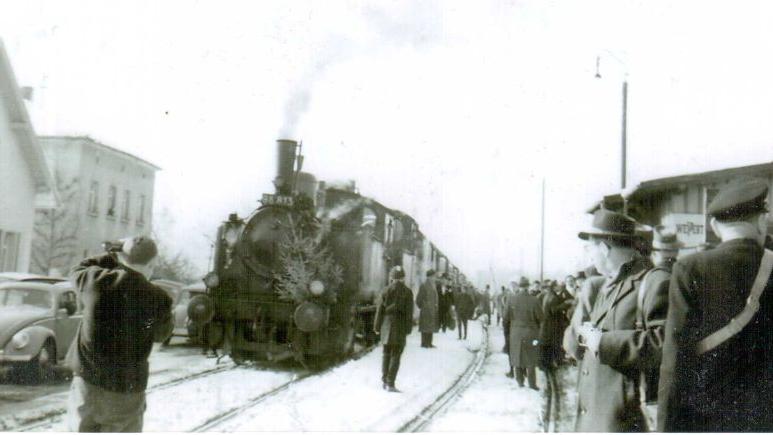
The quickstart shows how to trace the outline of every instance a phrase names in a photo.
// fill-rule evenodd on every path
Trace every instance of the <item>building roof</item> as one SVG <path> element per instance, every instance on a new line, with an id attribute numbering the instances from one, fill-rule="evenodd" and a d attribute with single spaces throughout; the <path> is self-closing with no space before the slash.
<path id="1" fill-rule="evenodd" d="M 773 162 L 703 172 L 648 180 L 638 184 L 626 197 L 630 200 L 634 200 L 652 193 L 659 192 L 678 187 L 685 184 L 692 184 L 698 182 L 704 182 L 708 183 L 741 176 L 768 176 L 773 174 Z"/>
<path id="2" fill-rule="evenodd" d="M 104 144 L 88 136 L 78 136 L 56 135 L 51 136 L 40 136 L 40 139 L 46 140 L 51 139 L 62 139 L 70 141 L 84 141 L 91 144 L 96 148 L 109 152 L 114 153 L 148 167 L 156 171 L 161 170 L 162 168 L 146 160 L 127 152 Z"/>
<path id="3" fill-rule="evenodd" d="M 739 176 L 770 176 L 773 172 L 773 162 L 722 169 L 655 179 L 643 181 L 633 188 L 627 189 L 621 193 L 615 193 L 605 196 L 586 211 L 589 213 L 593 213 L 600 208 L 602 204 L 608 209 L 622 209 L 624 196 L 630 203 L 653 194 L 680 187 L 681 185 L 692 184 L 698 182 L 709 183 Z"/>
<path id="4" fill-rule="evenodd" d="M 53 177 L 46 163 L 42 149 L 37 139 L 8 56 L 2 40 L 0 38 L 0 100 L 7 108 L 11 130 L 17 137 L 19 146 L 34 178 L 37 196 L 35 205 L 45 207 L 55 207 L 58 202 L 56 187 Z"/>

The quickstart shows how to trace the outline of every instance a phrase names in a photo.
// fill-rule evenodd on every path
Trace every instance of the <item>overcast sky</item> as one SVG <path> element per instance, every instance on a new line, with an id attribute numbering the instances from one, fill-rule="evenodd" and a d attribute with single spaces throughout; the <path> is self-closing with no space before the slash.
<path id="1" fill-rule="evenodd" d="M 773 62 L 773 5 L 769 2 L 541 1 L 219 2 L 22 1 L 5 2 L 0 29 L 20 84 L 36 87 L 32 119 L 39 134 L 83 134 L 147 159 L 164 168 L 157 177 L 156 214 L 167 210 L 175 225 L 165 231 L 170 243 L 184 250 L 205 270 L 216 226 L 231 212 L 250 213 L 263 192 L 273 191 L 275 140 L 280 136 L 304 140 L 305 168 L 322 179 L 356 179 L 361 193 L 414 216 L 425 233 L 469 276 L 492 269 L 503 279 L 521 268 L 533 276 L 538 270 L 541 179 L 547 183 L 546 270 L 557 277 L 584 265 L 576 232 L 590 220 L 583 212 L 603 195 L 620 190 L 621 82 L 629 80 L 629 184 L 658 177 L 773 161 Z M 598 54 L 602 79 L 594 78 Z"/>

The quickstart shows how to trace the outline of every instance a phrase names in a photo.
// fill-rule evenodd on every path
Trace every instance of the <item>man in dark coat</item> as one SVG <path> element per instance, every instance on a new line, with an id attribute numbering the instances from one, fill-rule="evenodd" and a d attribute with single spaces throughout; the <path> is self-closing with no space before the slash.
<path id="1" fill-rule="evenodd" d="M 560 421 L 561 405 L 563 398 L 561 381 L 562 375 L 558 373 L 564 362 L 562 346 L 563 334 L 569 323 L 566 312 L 572 305 L 573 298 L 563 288 L 559 290 L 557 286 L 551 285 L 545 290 L 542 302 L 543 320 L 540 325 L 539 368 L 545 373 L 546 381 L 545 399 L 543 411 L 543 421 L 546 431 L 551 420 L 556 422 Z"/>
<path id="2" fill-rule="evenodd" d="M 124 240 L 120 252 L 102 255 L 84 260 L 71 271 L 71 279 L 80 293 L 78 300 L 84 315 L 77 336 L 67 354 L 66 362 L 74 374 L 68 404 L 68 424 L 71 432 L 142 432 L 145 407 L 145 394 L 149 373 L 148 359 L 154 341 L 160 343 L 170 336 L 173 328 L 172 299 L 166 292 L 148 281 L 153 272 L 157 250 L 155 241 L 141 236 Z"/>
<path id="3" fill-rule="evenodd" d="M 592 229 L 579 234 L 580 238 L 587 241 L 586 250 L 596 267 L 607 278 L 597 296 L 588 322 L 579 328 L 579 339 L 586 346 L 580 366 L 580 377 L 578 385 L 578 412 L 574 430 L 581 432 L 622 432 L 647 430 L 639 389 L 642 372 L 647 372 L 660 364 L 663 325 L 667 310 L 668 274 L 656 270 L 650 273 L 651 263 L 639 253 L 640 241 L 634 219 L 622 214 L 600 209 L 594 215 Z M 642 325 L 638 325 L 639 311 L 643 320 Z M 639 294 L 644 297 L 639 305 Z"/>
<path id="4" fill-rule="evenodd" d="M 472 290 L 471 287 L 459 287 L 455 293 L 454 291 L 454 305 L 458 320 L 458 336 L 459 340 L 467 338 L 468 321 L 473 317 L 475 304 L 472 294 Z"/>
<path id="5" fill-rule="evenodd" d="M 509 355 L 511 370 L 507 377 L 512 377 L 514 369 L 516 379 L 520 387 L 524 385 L 524 377 L 528 378 L 529 387 L 536 390 L 538 389 L 537 385 L 535 368 L 538 362 L 539 329 L 542 318 L 542 310 L 538 298 L 521 289 L 518 293 L 509 298 L 503 324 L 509 331 L 508 337 L 509 343 Z"/>
<path id="6" fill-rule="evenodd" d="M 426 281 L 421 285 L 416 298 L 416 304 L 420 310 L 419 323 L 419 329 L 421 333 L 421 347 L 428 348 L 435 348 L 432 343 L 433 333 L 438 332 L 438 306 L 439 298 L 436 287 L 435 276 L 435 271 L 431 269 L 426 272 Z"/>
<path id="7" fill-rule="evenodd" d="M 669 309 L 660 378 L 658 425 L 659 431 L 696 432 L 773 432 L 773 290 L 773 280 L 766 269 L 761 269 L 767 226 L 767 182 L 759 180 L 736 181 L 723 188 L 708 207 L 712 228 L 723 242 L 713 249 L 686 256 L 674 265 L 669 295 Z M 760 280 L 761 295 L 754 297 L 750 293 L 756 279 Z M 736 328 L 725 329 L 731 322 Z M 730 331 L 727 336 L 718 331 Z"/>
<path id="8" fill-rule="evenodd" d="M 391 392 L 399 392 L 395 385 L 396 376 L 400 366 L 400 359 L 406 343 L 406 337 L 410 332 L 412 328 L 413 298 L 412 292 L 404 284 L 405 273 L 400 266 L 394 266 L 389 274 L 390 283 L 382 293 L 377 309 L 374 322 L 374 331 L 380 335 L 383 345 L 382 374 L 382 387 Z"/>

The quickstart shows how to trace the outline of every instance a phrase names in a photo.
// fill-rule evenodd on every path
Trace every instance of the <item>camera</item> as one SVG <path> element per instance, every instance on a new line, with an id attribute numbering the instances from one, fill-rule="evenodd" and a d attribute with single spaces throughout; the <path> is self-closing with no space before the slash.
<path id="1" fill-rule="evenodd" d="M 123 250 L 123 245 L 124 245 L 122 241 L 104 241 L 103 243 L 102 241 L 102 246 L 105 252 L 111 253 L 115 253 L 120 252 Z"/>

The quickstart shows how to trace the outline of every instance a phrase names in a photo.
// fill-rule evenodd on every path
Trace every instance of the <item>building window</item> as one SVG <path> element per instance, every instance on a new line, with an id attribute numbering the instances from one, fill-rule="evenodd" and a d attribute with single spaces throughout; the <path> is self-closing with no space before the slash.
<path id="1" fill-rule="evenodd" d="M 98 193 L 99 183 L 96 181 L 92 181 L 90 185 L 88 204 L 88 213 L 94 215 L 98 214 Z"/>
<path id="2" fill-rule="evenodd" d="M 122 218 L 122 221 L 127 222 L 129 221 L 130 217 L 131 195 L 130 191 L 125 189 L 124 202 Z"/>
<path id="3" fill-rule="evenodd" d="M 112 218 L 116 217 L 116 213 L 117 191 L 116 186 L 110 185 L 108 193 L 107 216 Z"/>
<path id="4" fill-rule="evenodd" d="M 15 232 L 6 232 L 0 231 L 0 271 L 17 271 L 20 236 L 20 234 Z"/>
<path id="5" fill-rule="evenodd" d="M 137 224 L 141 226 L 142 225 L 144 224 L 145 209 L 146 197 L 145 195 L 140 195 L 139 200 L 139 214 L 137 218 Z"/>

